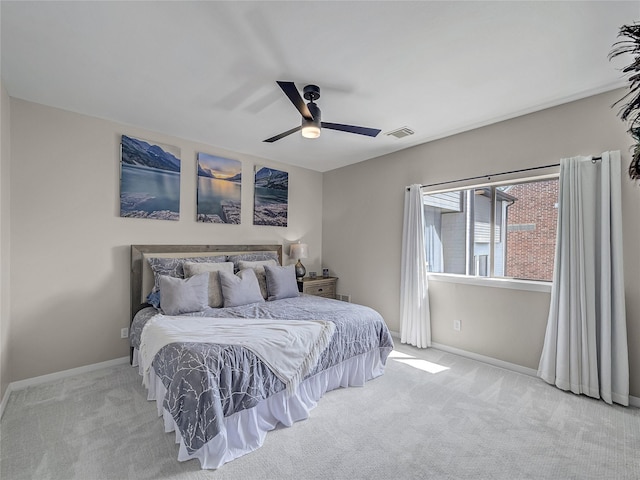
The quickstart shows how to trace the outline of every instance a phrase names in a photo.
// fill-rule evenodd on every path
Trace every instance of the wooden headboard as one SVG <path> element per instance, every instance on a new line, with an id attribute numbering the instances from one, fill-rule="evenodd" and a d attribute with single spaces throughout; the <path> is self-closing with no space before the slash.
<path id="1" fill-rule="evenodd" d="M 131 269 L 130 276 L 131 314 L 130 323 L 134 316 L 144 305 L 144 297 L 148 292 L 143 291 L 143 287 L 148 280 L 149 275 L 153 275 L 148 263 L 145 258 L 151 256 L 176 257 L 215 255 L 227 255 L 256 252 L 277 252 L 280 264 L 283 262 L 282 251 L 282 245 L 276 244 L 269 245 L 131 245 Z"/>

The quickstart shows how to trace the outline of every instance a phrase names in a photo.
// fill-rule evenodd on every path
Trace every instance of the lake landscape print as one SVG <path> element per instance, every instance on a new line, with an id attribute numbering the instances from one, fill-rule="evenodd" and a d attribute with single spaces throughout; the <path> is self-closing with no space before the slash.
<path id="1" fill-rule="evenodd" d="M 240 161 L 211 155 L 204 153 L 197 153 L 198 166 L 197 221 L 208 223 L 240 224 L 241 218 L 241 172 L 242 166 Z"/>
<path id="2" fill-rule="evenodd" d="M 120 217 L 157 219 L 164 220 L 179 220 L 180 182 L 180 169 L 179 148 L 151 143 L 122 134 L 121 145 L 121 170 Z"/>
<path id="3" fill-rule="evenodd" d="M 288 216 L 288 173 L 266 167 L 255 166 L 255 173 L 254 196 L 254 225 L 287 226 Z"/>

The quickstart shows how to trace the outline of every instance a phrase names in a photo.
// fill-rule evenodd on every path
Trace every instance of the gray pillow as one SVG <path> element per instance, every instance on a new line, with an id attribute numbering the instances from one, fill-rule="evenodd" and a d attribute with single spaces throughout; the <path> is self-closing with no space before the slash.
<path id="1" fill-rule="evenodd" d="M 241 260 L 238 261 L 239 270 L 245 270 L 243 269 L 251 268 L 255 271 L 263 298 L 266 300 L 268 296 L 264 266 L 268 265 L 277 266 L 278 264 L 275 259 L 268 259 L 266 260 L 251 261 Z"/>
<path id="2" fill-rule="evenodd" d="M 226 260 L 234 263 L 235 270 L 236 272 L 242 269 L 242 268 L 239 264 L 240 261 L 262 261 L 271 259 L 275 260 L 277 265 L 279 259 L 277 252 L 268 252 L 259 252 L 245 253 L 229 255 Z"/>
<path id="3" fill-rule="evenodd" d="M 154 275 L 154 286 L 148 296 L 147 302 L 159 309 L 160 302 L 159 297 L 159 276 L 164 275 L 179 278 L 185 278 L 183 266 L 184 262 L 211 263 L 226 262 L 226 255 L 217 255 L 215 256 L 189 257 L 146 257 Z"/>
<path id="4" fill-rule="evenodd" d="M 178 315 L 186 313 L 201 311 L 208 307 L 208 291 L 209 273 L 203 273 L 186 279 L 182 279 L 163 275 L 159 277 L 160 291 L 160 307 L 163 313 L 167 315 Z"/>
<path id="5" fill-rule="evenodd" d="M 299 294 L 294 265 L 284 266 L 275 266 L 265 265 L 264 268 L 266 276 L 266 281 L 269 301 L 287 298 L 297 297 Z"/>
<path id="6" fill-rule="evenodd" d="M 254 270 L 249 268 L 241 271 L 234 275 L 224 271 L 220 271 L 219 275 L 224 303 L 224 307 L 231 307 L 244 305 L 252 303 L 264 302 Z"/>
<path id="7" fill-rule="evenodd" d="M 218 271 L 225 271 L 233 275 L 234 267 L 233 262 L 208 263 L 201 263 L 185 262 L 183 266 L 186 278 L 203 273 L 209 273 L 208 299 L 209 307 L 218 308 L 223 306 L 223 300 Z"/>

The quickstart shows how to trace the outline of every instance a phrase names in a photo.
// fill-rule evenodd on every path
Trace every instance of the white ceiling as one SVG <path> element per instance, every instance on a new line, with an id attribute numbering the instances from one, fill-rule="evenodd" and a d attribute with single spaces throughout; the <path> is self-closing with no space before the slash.
<path id="1" fill-rule="evenodd" d="M 619 69 L 630 62 L 626 57 L 609 62 L 607 56 L 621 26 L 640 19 L 640 2 L 587 1 L 553 2 L 362 2 L 307 1 L 289 2 L 15 2 L 1 1 L 1 77 L 9 95 L 215 146 L 322 172 L 439 138 L 628 84 Z M 301 117 L 277 85 L 275 80 L 294 81 L 300 90 L 309 82 L 319 85 L 322 95 L 318 101 L 324 121 L 380 128 L 383 132 L 375 138 L 324 129 L 319 139 L 310 140 L 294 134 L 271 144 L 261 141 L 298 125 Z M 406 126 L 416 133 L 400 140 L 385 133 Z"/>

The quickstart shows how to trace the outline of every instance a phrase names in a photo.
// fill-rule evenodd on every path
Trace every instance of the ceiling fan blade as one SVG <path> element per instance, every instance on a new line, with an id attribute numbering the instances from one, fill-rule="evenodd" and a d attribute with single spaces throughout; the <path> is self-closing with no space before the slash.
<path id="1" fill-rule="evenodd" d="M 302 97 L 300 95 L 298 90 L 293 82 L 287 82 L 277 81 L 278 84 L 303 117 L 308 120 L 313 120 L 313 117 Z"/>
<path id="2" fill-rule="evenodd" d="M 289 135 L 298 131 L 303 127 L 299 126 L 282 133 L 270 138 L 262 141 L 264 142 L 272 143 L 274 142 Z"/>
<path id="3" fill-rule="evenodd" d="M 321 122 L 321 126 L 324 128 L 342 131 L 345 132 L 358 134 L 372 137 L 376 137 L 380 133 L 381 129 L 376 129 L 365 127 L 356 126 L 325 122 Z"/>

